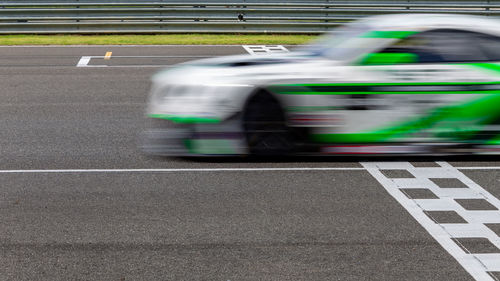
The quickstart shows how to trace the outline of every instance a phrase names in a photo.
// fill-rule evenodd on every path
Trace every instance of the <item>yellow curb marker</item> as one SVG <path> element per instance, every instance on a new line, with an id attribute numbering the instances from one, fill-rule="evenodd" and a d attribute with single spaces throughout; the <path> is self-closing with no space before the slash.
<path id="1" fill-rule="evenodd" d="M 105 60 L 109 60 L 111 58 L 112 52 L 106 52 L 105 56 L 104 57 Z"/>

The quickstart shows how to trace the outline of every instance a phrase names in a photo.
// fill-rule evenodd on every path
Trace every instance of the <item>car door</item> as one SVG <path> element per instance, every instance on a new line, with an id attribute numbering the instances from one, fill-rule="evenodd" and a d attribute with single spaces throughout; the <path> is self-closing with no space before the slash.
<path id="1" fill-rule="evenodd" d="M 499 67 L 494 63 L 498 58 L 499 41 L 496 37 L 472 32 L 440 29 L 428 31 L 413 35 L 375 53 L 366 55 L 356 62 L 362 70 L 362 75 L 366 77 L 366 82 L 350 88 L 354 93 L 345 97 L 349 99 L 349 104 L 346 108 L 345 117 L 346 123 L 335 137 L 335 142 L 378 143 L 411 142 L 481 142 L 498 134 L 497 124 L 499 110 L 493 104 L 498 101 L 498 87 Z"/>

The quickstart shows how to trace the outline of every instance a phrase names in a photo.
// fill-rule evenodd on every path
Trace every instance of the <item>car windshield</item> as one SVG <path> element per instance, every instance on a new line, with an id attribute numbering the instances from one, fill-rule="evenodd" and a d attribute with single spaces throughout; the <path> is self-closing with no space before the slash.
<path id="1" fill-rule="evenodd" d="M 360 49 L 364 49 L 363 46 L 356 46 L 348 43 L 359 37 L 363 34 L 371 30 L 368 25 L 357 23 L 351 23 L 353 24 L 348 24 L 335 29 L 328 34 L 321 37 L 320 38 L 301 50 L 313 56 L 323 56 L 332 59 L 343 59 L 351 57 L 355 54 L 359 53 Z"/>

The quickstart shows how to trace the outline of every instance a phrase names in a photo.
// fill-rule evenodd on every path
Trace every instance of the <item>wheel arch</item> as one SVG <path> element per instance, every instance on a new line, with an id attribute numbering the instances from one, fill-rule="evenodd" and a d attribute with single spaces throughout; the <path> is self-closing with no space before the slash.
<path id="1" fill-rule="evenodd" d="M 286 113 L 287 102 L 286 101 L 283 97 L 278 94 L 274 93 L 266 88 L 265 86 L 256 86 L 246 97 L 243 101 L 241 107 L 243 115 L 246 108 L 247 108 L 252 99 L 259 95 L 267 95 L 271 97 L 275 100 L 276 100 L 285 115 L 284 117 L 287 118 Z"/>

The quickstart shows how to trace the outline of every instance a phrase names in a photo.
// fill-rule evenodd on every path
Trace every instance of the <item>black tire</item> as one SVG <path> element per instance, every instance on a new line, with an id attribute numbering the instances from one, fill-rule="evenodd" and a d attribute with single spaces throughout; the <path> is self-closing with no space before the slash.
<path id="1" fill-rule="evenodd" d="M 250 154 L 257 156 L 267 156 L 288 155 L 294 152 L 295 147 L 291 132 L 286 123 L 285 114 L 277 99 L 270 94 L 265 92 L 259 92 L 251 97 L 247 102 L 243 115 L 243 126 L 246 139 Z"/>

